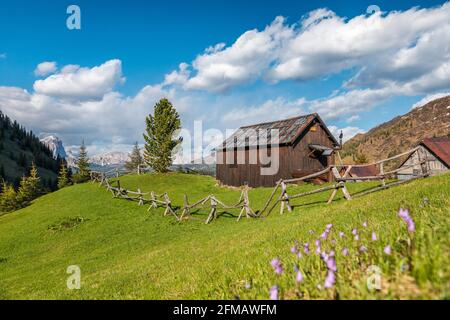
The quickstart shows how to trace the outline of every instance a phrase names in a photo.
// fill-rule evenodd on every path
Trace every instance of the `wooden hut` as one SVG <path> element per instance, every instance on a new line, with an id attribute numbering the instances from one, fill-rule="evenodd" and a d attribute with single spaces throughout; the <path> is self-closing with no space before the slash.
<path id="1" fill-rule="evenodd" d="M 238 186 L 246 184 L 252 187 L 267 186 L 274 186 L 278 180 L 304 176 L 308 174 L 322 170 L 328 166 L 334 164 L 334 151 L 339 144 L 317 113 L 293 118 L 241 127 L 223 143 L 220 147 L 216 148 L 216 177 L 223 185 Z M 261 158 L 261 153 L 270 157 L 278 155 L 278 170 L 271 174 L 263 173 L 264 169 L 275 167 L 273 158 L 268 164 L 266 157 Z M 271 133 L 274 129 L 278 134 L 277 144 L 273 145 Z M 259 137 L 267 135 L 267 140 Z M 326 176 L 323 180 L 328 180 L 332 178 Z"/>
<path id="2" fill-rule="evenodd" d="M 412 178 L 422 173 L 421 167 L 419 164 L 412 166 L 414 164 L 426 159 L 426 168 L 429 173 L 433 175 L 450 171 L 450 137 L 436 137 L 434 138 L 428 138 L 423 140 L 419 145 L 419 149 L 411 154 L 398 168 L 405 168 L 398 172 L 397 175 L 398 179 L 403 180 Z"/>

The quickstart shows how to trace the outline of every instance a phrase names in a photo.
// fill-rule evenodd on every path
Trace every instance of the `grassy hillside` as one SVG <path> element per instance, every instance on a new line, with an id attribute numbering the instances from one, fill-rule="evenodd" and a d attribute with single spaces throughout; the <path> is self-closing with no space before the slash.
<path id="1" fill-rule="evenodd" d="M 269 297 L 269 288 L 276 284 L 280 286 L 282 299 L 340 298 L 448 298 L 449 264 L 449 241 L 450 175 L 426 179 L 347 202 L 341 198 L 328 206 L 318 201 L 327 199 L 330 194 L 320 194 L 295 203 L 304 203 L 282 217 L 276 211 L 266 219 L 236 221 L 230 214 L 224 215 L 209 225 L 203 223 L 209 210 L 200 210 L 188 221 L 179 224 L 171 217 L 162 217 L 163 208 L 147 212 L 145 207 L 120 199 L 114 199 L 102 188 L 94 184 L 76 185 L 39 198 L 31 206 L 16 212 L 0 217 L 0 299 L 43 299 L 134 299 L 219 298 L 232 299 L 236 297 L 265 299 Z M 140 188 L 144 191 L 168 192 L 176 205 L 182 205 L 182 193 L 188 193 L 192 202 L 210 193 L 230 204 L 237 201 L 240 191 L 217 187 L 213 178 L 194 175 L 171 174 L 121 177 L 121 184 L 130 189 Z M 328 223 L 334 224 L 330 237 L 337 240 L 335 247 L 338 272 L 336 287 L 326 290 L 317 288 L 323 281 L 326 271 L 316 254 L 305 255 L 298 259 L 289 251 L 295 241 L 310 243 L 313 252 L 314 243 Z M 383 272 L 381 292 L 369 292 L 366 287 L 366 267 L 373 264 L 379 266 Z M 66 270 L 69 265 L 80 265 L 82 283 L 81 290 L 68 290 L 66 286 Z M 400 206 L 408 208 L 416 224 L 416 232 L 411 236 L 396 214 Z M 272 189 L 253 189 L 250 193 L 251 206 L 255 209 L 260 208 Z M 269 262 L 276 257 L 280 258 L 286 271 L 280 276 L 273 272 Z M 304 274 L 304 281 L 299 285 L 295 283 L 293 263 L 297 263 Z M 354 227 L 360 230 L 361 241 L 354 241 L 350 232 Z M 368 184 L 352 184 L 349 191 L 366 188 Z M 392 254 L 388 256 L 382 253 L 386 244 L 392 245 Z M 350 256 L 344 257 L 340 253 L 343 247 L 350 248 Z M 374 243 L 369 240 L 372 231 L 377 232 L 378 238 Z M 368 249 L 368 253 L 358 253 L 358 249 L 363 243 Z M 323 250 L 331 250 L 329 241 L 323 243 Z M 291 189 L 310 189 L 316 187 L 305 185 Z M 347 236 L 341 239 L 336 235 L 341 230 Z M 367 220 L 367 229 L 361 226 Z"/>

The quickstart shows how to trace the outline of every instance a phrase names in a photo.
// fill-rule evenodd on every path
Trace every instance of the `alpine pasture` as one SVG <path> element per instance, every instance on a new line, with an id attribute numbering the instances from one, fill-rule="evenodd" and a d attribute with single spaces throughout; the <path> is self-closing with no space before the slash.
<path id="1" fill-rule="evenodd" d="M 134 202 L 114 198 L 102 187 L 93 183 L 75 185 L 39 198 L 26 208 L 0 217 L 0 299 L 318 299 L 403 299 L 416 298 L 449 299 L 449 254 L 450 174 L 423 179 L 348 201 L 338 197 L 327 206 L 328 193 L 321 193 L 293 201 L 294 210 L 280 215 L 276 209 L 266 218 L 237 220 L 238 210 L 221 211 L 219 217 L 207 226 L 204 222 L 210 208 L 195 210 L 187 221 L 178 222 L 171 216 L 163 216 L 164 208 L 147 210 L 147 206 L 139 206 Z M 184 193 L 194 202 L 212 193 L 226 203 L 236 203 L 241 190 L 218 186 L 213 178 L 188 174 L 171 173 L 122 176 L 119 180 L 124 188 L 146 192 L 168 193 L 175 207 L 182 207 Z M 260 210 L 273 188 L 256 188 L 249 191 L 250 205 L 253 210 Z M 69 276 L 66 272 L 69 265 L 78 265 L 81 270 L 81 290 L 68 290 L 66 283 Z M 376 266 L 381 271 L 380 288 L 370 291 L 367 286 L 369 266 Z M 371 187 L 374 183 L 350 183 L 348 191 L 353 192 Z M 288 187 L 294 191 L 312 191 L 316 186 L 304 184 Z M 398 216 L 400 208 L 407 210 L 409 220 Z M 330 265 L 328 256 L 334 256 L 335 265 Z"/>

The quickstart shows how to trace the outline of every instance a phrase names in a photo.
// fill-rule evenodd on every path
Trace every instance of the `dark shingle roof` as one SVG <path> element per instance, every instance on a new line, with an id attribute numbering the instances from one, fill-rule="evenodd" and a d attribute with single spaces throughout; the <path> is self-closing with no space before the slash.
<path id="1" fill-rule="evenodd" d="M 264 146 L 271 143 L 271 130 L 278 130 L 279 134 L 279 138 L 278 145 L 292 144 L 314 118 L 318 118 L 321 121 L 317 114 L 309 114 L 292 118 L 270 122 L 256 124 L 242 127 L 225 140 L 223 144 L 217 149 L 225 149 L 237 147 L 238 148 Z M 332 135 L 330 134 L 332 140 L 337 143 Z"/>

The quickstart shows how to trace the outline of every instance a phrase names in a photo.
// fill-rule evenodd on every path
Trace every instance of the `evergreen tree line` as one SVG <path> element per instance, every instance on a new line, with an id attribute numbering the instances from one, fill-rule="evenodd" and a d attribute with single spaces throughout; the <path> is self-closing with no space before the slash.
<path id="1" fill-rule="evenodd" d="M 36 166 L 33 161 L 28 175 L 21 178 L 16 189 L 13 184 L 8 184 L 4 178 L 4 168 L 0 166 L 0 178 L 2 181 L 0 187 L 0 212 L 9 212 L 17 210 L 26 206 L 33 200 L 45 193 L 66 187 L 74 183 L 80 183 L 88 181 L 90 177 L 89 165 L 88 160 L 88 156 L 84 142 L 83 142 L 80 148 L 80 152 L 77 163 L 77 173 L 72 175 L 72 170 L 68 168 L 65 160 L 59 160 L 59 170 L 57 183 L 51 191 L 47 186 L 45 182 L 40 177 Z"/>
<path id="2" fill-rule="evenodd" d="M 13 121 L 7 116 L 0 111 L 0 152 L 16 163 L 22 168 L 24 176 L 26 174 L 26 170 L 30 167 L 32 162 L 38 167 L 44 168 L 57 174 L 59 170 L 62 159 L 58 158 L 54 159 L 52 151 L 37 138 L 32 131 L 28 131 L 22 126 L 17 123 L 17 121 Z M 4 172 L 5 169 L 0 168 L 0 178 L 3 178 L 17 187 L 20 182 L 20 178 L 6 176 Z M 15 154 L 12 150 L 7 151 L 5 145 L 8 139 L 20 148 L 21 152 Z M 47 187 L 51 188 L 55 184 L 55 180 L 51 182 L 45 182 Z"/>
<path id="3" fill-rule="evenodd" d="M 53 159 L 53 152 L 36 137 L 32 131 L 28 131 L 0 111 L 0 152 L 15 162 L 23 170 L 22 177 L 12 177 L 7 175 L 7 171 L 3 164 L 0 164 L 0 212 L 10 212 L 25 207 L 33 200 L 43 194 L 63 188 L 74 183 L 81 183 L 89 180 L 90 173 L 86 148 L 83 142 L 80 148 L 80 154 L 77 163 L 77 170 L 76 174 L 72 174 L 72 170 L 68 167 L 65 159 L 58 158 Z M 38 167 L 46 169 L 51 171 L 58 175 L 58 179 L 39 177 Z M 7 139 L 18 146 L 21 151 L 15 153 L 11 150 L 6 150 Z"/>

